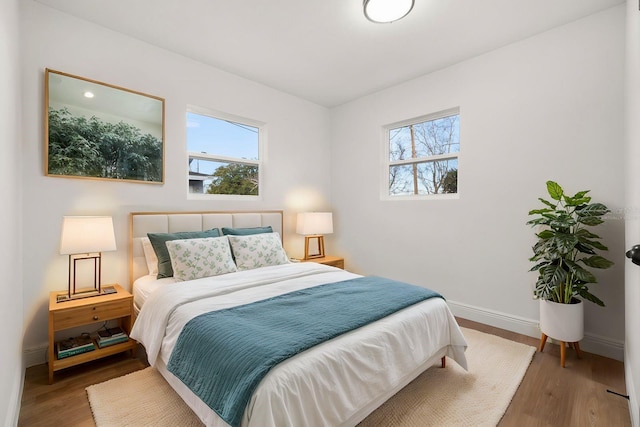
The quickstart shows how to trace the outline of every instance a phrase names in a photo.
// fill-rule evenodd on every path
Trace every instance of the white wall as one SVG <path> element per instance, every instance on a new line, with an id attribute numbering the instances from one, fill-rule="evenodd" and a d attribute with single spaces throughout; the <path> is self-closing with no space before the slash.
<path id="1" fill-rule="evenodd" d="M 0 303 L 0 325 L 3 325 L 3 338 L 2 361 L 0 365 L 0 425 L 7 426 L 17 425 L 24 370 L 22 358 L 22 334 L 23 330 L 22 313 L 22 285 L 20 259 L 20 164 L 19 160 L 20 130 L 19 25 L 19 13 L 18 0 L 0 1 L 0 95 L 0 162 L 0 198 L 3 202 L 3 209 L 0 209 L 0 223 L 4 225 L 3 237 L 0 241 L 0 270 L 6 274 L 0 285 L 1 294 Z"/>
<path id="2" fill-rule="evenodd" d="M 569 192 L 590 189 L 594 200 L 605 203 L 614 212 L 609 221 L 597 231 L 611 250 L 606 255 L 617 263 L 614 268 L 599 273 L 600 283 L 590 289 L 608 304 L 606 309 L 587 303 L 585 318 L 586 339 L 581 345 L 587 350 L 622 359 L 624 332 L 624 212 L 623 77 L 624 49 L 624 6 L 620 6 L 344 105 L 332 110 L 332 197 L 337 231 L 335 249 L 347 257 L 347 264 L 357 272 L 387 276 L 430 287 L 443 293 L 458 315 L 537 336 L 538 303 L 530 298 L 536 274 L 528 272 L 534 233 L 526 224 L 528 210 L 539 207 L 537 198 L 546 195 L 545 182 L 550 179 L 558 181 Z M 460 106 L 461 126 L 461 150 L 459 162 L 459 200 L 380 201 L 381 151 L 381 125 Z"/>
<path id="3" fill-rule="evenodd" d="M 24 40 L 22 55 L 24 133 L 22 153 L 25 160 L 20 178 L 24 183 L 23 228 L 24 254 L 24 318 L 26 329 L 24 344 L 31 361 L 42 363 L 47 336 L 47 304 L 49 291 L 67 288 L 67 258 L 58 254 L 62 215 L 103 214 L 113 215 L 118 251 L 103 254 L 103 283 L 117 282 L 128 286 L 128 212 L 144 210 L 226 210 L 285 209 L 285 246 L 293 256 L 302 252 L 303 240 L 294 233 L 295 212 L 306 209 L 327 209 L 330 189 L 328 149 L 328 111 L 322 107 L 240 78 L 51 9 L 33 1 L 23 2 L 22 23 Z M 46 67 L 165 98 L 166 116 L 165 185 L 158 185 L 45 177 L 43 171 L 43 129 L 44 71 Z M 259 201 L 213 201 L 187 200 L 187 165 L 185 131 L 187 103 L 267 123 L 268 141 L 264 171 L 263 198 Z"/>
<path id="4" fill-rule="evenodd" d="M 625 89 L 626 103 L 626 196 L 628 214 L 626 218 L 626 249 L 640 243 L 640 122 L 638 118 L 640 114 L 640 15 L 638 0 L 628 0 L 627 4 L 626 85 Z M 630 409 L 631 419 L 634 426 L 640 425 L 640 339 L 638 335 L 640 326 L 640 268 L 627 260 L 625 274 L 625 297 L 626 313 L 625 332 L 625 373 L 627 392 L 630 397 Z"/>

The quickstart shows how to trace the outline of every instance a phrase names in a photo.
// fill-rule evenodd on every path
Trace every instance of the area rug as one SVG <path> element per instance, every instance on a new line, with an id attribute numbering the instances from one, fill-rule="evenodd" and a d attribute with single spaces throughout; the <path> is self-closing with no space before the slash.
<path id="1" fill-rule="evenodd" d="M 483 426 L 494 426 L 498 424 L 523 378 L 535 352 L 536 348 L 470 329 L 462 328 L 468 343 L 467 356 L 469 371 L 465 371 L 454 362 L 449 360 L 445 369 L 433 368 L 426 371 L 366 418 L 359 427 L 368 427 Z M 150 367 L 100 384 L 90 386 L 86 390 L 97 427 L 150 426 L 201 426 L 200 421 L 165 381 L 157 371 Z"/>

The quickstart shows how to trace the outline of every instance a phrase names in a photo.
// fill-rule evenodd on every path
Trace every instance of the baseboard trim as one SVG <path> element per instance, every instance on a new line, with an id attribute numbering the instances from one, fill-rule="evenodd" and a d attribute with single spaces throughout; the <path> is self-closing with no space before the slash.
<path id="1" fill-rule="evenodd" d="M 24 363 L 26 368 L 42 364 L 47 363 L 46 357 L 47 357 L 48 344 L 44 344 L 37 347 L 23 350 L 23 357 Z"/>
<path id="2" fill-rule="evenodd" d="M 636 427 L 640 426 L 640 409 L 638 401 L 638 397 L 635 392 L 636 390 L 633 378 L 633 374 L 631 370 L 631 364 L 625 362 L 625 381 L 626 391 L 629 397 L 629 410 L 631 422 L 632 426 Z"/>
<path id="3" fill-rule="evenodd" d="M 480 307 L 449 300 L 447 300 L 448 305 L 455 316 L 507 330 L 536 338 L 540 337 L 539 321 L 535 319 L 529 319 Z M 593 334 L 585 333 L 584 339 L 579 343 L 582 350 L 621 361 L 624 359 L 624 342 Z"/>

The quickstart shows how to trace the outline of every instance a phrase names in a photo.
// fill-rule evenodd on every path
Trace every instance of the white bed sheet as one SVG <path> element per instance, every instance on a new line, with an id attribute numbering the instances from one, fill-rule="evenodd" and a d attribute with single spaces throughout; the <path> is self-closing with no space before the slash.
<path id="1" fill-rule="evenodd" d="M 137 314 L 149 296 L 154 292 L 165 285 L 177 282 L 173 277 L 158 279 L 156 275 L 145 275 L 135 280 L 133 287 L 134 306 Z"/>
<path id="2" fill-rule="evenodd" d="M 400 311 L 376 322 L 345 334 L 297 355 L 278 365 L 263 380 L 255 391 L 243 416 L 242 426 L 347 426 L 356 424 L 398 390 L 446 354 L 466 369 L 466 342 L 453 316 L 442 298 L 433 298 Z M 145 346 L 149 362 L 158 369 L 207 426 L 228 426 L 225 422 L 165 368 L 180 331 L 188 320 L 202 313 L 255 301 L 306 287 L 359 277 L 346 271 L 314 263 L 298 263 L 264 268 L 198 280 L 164 285 L 148 297 L 130 335 Z"/>

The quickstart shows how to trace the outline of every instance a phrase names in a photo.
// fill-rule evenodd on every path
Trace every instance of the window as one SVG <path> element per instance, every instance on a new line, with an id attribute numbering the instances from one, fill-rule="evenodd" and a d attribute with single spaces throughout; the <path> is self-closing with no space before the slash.
<path id="1" fill-rule="evenodd" d="M 393 124 L 385 128 L 385 144 L 386 150 L 385 157 L 387 161 L 385 165 L 385 193 L 388 197 L 393 198 L 451 194 L 458 194 L 458 160 L 460 148 L 459 115 L 459 109 L 454 109 L 400 123 Z"/>
<path id="2" fill-rule="evenodd" d="M 260 196 L 260 172 L 261 168 L 260 157 L 262 142 L 263 124 L 219 114 L 209 114 L 204 112 L 191 109 L 187 113 L 187 139 L 189 186 L 189 194 L 196 194 L 239 196 Z"/>

